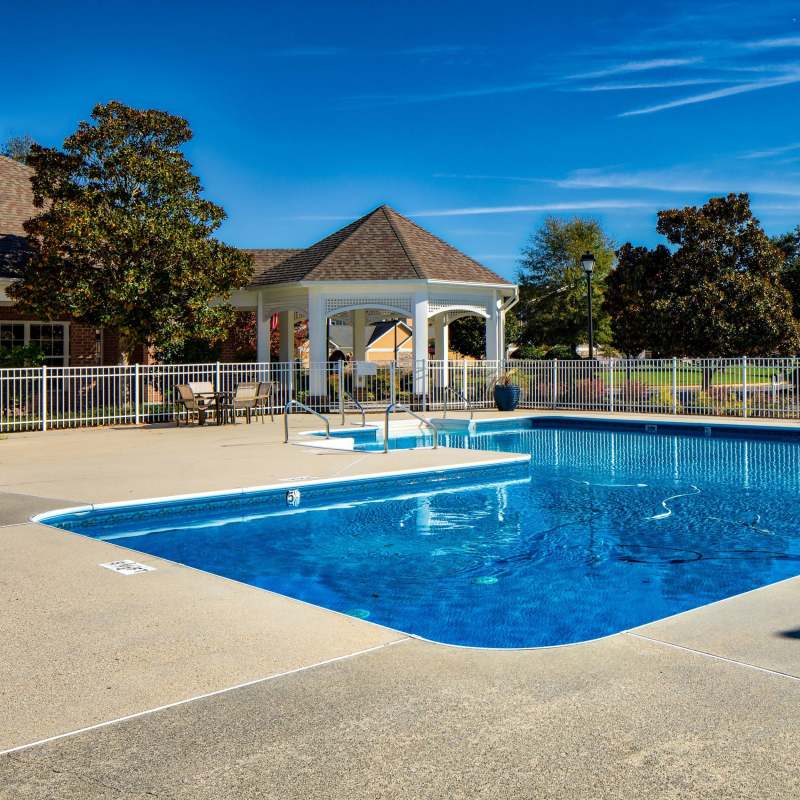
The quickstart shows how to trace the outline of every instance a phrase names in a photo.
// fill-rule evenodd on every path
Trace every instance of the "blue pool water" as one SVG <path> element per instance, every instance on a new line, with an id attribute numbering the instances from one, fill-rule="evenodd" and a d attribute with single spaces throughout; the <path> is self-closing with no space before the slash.
<path id="1" fill-rule="evenodd" d="M 474 437 L 448 435 L 449 445 L 530 454 L 532 461 L 498 467 L 302 487 L 299 507 L 287 507 L 285 490 L 65 515 L 48 520 L 57 526 L 176 561 L 441 642 L 472 646 L 521 647 L 571 643 L 610 634 L 800 573 L 800 439 L 797 435 L 659 426 L 654 432 L 635 426 L 541 420 L 515 420 L 511 423 L 480 424 Z M 371 446 L 367 431 L 360 446 Z"/>

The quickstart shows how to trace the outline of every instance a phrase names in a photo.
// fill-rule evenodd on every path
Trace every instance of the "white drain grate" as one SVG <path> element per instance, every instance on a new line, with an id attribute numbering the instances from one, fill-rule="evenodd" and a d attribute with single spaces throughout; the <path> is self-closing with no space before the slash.
<path id="1" fill-rule="evenodd" d="M 156 568 L 130 560 L 120 560 L 107 563 L 101 563 L 100 566 L 108 569 L 123 575 L 133 575 L 145 572 L 154 571 Z"/>

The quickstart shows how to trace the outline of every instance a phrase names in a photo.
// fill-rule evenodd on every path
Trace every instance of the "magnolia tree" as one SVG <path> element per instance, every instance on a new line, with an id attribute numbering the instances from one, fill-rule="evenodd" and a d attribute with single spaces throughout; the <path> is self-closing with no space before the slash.
<path id="1" fill-rule="evenodd" d="M 784 355 L 797 353 L 800 342 L 797 320 L 793 316 L 792 297 L 783 284 L 784 253 L 769 239 L 751 212 L 747 194 L 710 199 L 704 206 L 659 212 L 657 229 L 673 246 L 673 251 L 661 246 L 652 251 L 625 245 L 619 252 L 617 266 L 608 283 L 605 308 L 610 315 L 615 342 L 628 354 L 647 349 L 663 356 L 720 357 Z"/>
<path id="2" fill-rule="evenodd" d="M 233 319 L 233 310 L 224 300 L 231 290 L 248 282 L 252 266 L 250 256 L 212 237 L 226 216 L 222 208 L 201 196 L 202 188 L 180 148 L 193 136 L 186 120 L 161 111 L 132 109 L 116 101 L 94 107 L 91 122 L 82 122 L 59 150 L 33 145 L 27 160 L 34 170 L 32 181 L 35 202 L 42 212 L 25 224 L 32 252 L 8 293 L 24 312 L 46 320 L 68 316 L 91 325 L 117 329 L 126 357 L 138 346 L 172 349 L 190 340 L 213 342 L 222 339 Z"/>

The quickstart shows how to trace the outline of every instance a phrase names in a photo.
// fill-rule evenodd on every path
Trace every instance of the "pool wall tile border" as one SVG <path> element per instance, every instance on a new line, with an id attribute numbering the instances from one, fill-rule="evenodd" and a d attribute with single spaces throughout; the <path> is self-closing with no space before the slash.
<path id="1" fill-rule="evenodd" d="M 526 454 L 509 454 L 508 458 L 477 461 L 466 464 L 456 464 L 442 465 L 425 469 L 415 468 L 391 470 L 334 478 L 306 479 L 245 487 L 227 490 L 219 490 L 116 501 L 53 509 L 32 516 L 29 521 L 42 524 L 49 524 L 49 520 L 60 516 L 97 511 L 138 507 L 199 499 L 213 500 L 249 496 L 254 494 L 309 487 L 335 487 L 355 482 L 373 481 L 378 478 L 429 476 L 442 472 L 468 471 L 491 468 L 501 468 L 530 463 L 531 457 Z"/>

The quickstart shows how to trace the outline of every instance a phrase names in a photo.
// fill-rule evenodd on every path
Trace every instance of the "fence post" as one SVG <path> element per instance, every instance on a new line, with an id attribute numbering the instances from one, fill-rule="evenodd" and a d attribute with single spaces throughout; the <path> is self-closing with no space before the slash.
<path id="1" fill-rule="evenodd" d="M 558 360 L 554 357 L 552 367 L 552 407 L 554 410 L 557 406 L 558 382 Z"/>
<path id="2" fill-rule="evenodd" d="M 345 423 L 345 409 L 343 383 L 343 362 L 340 358 L 337 363 L 338 387 L 338 395 L 339 407 L 341 415 L 341 423 L 343 427 Z"/>
<path id="3" fill-rule="evenodd" d="M 141 417 L 140 412 L 140 366 L 137 361 L 134 368 L 134 398 L 135 420 L 135 424 L 139 426 Z"/>
<path id="4" fill-rule="evenodd" d="M 672 413 L 677 415 L 677 357 L 672 357 L 672 375 L 671 379 L 672 387 Z"/>
<path id="5" fill-rule="evenodd" d="M 41 368 L 41 389 L 40 396 L 41 410 L 40 412 L 42 428 L 43 432 L 47 430 L 47 365 L 43 364 Z"/>
<path id="6" fill-rule="evenodd" d="M 608 363 L 609 367 L 609 409 L 612 414 L 614 411 L 614 368 L 613 359 L 609 359 Z"/>
<path id="7" fill-rule="evenodd" d="M 215 367 L 215 381 L 214 386 L 216 391 L 221 391 L 220 380 L 220 363 L 221 362 L 217 361 Z"/>
<path id="8" fill-rule="evenodd" d="M 394 404 L 396 401 L 396 362 L 392 361 L 390 364 L 390 404 Z"/>
<path id="9" fill-rule="evenodd" d="M 748 418 L 748 381 L 747 368 L 748 360 L 746 356 L 743 356 L 741 360 L 742 364 L 741 370 L 742 374 L 742 409 L 743 417 Z"/>

